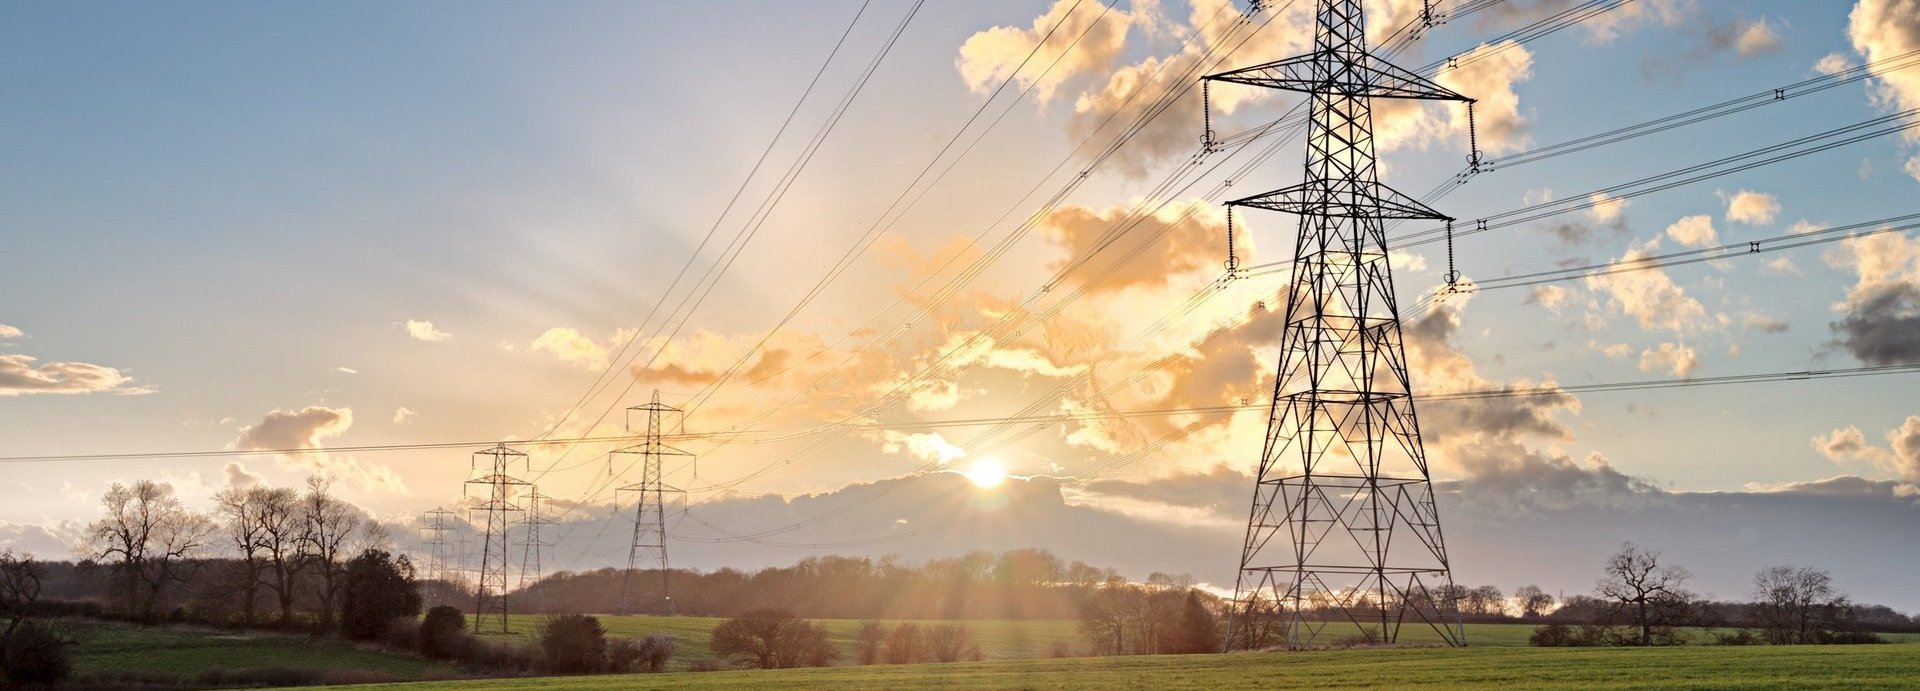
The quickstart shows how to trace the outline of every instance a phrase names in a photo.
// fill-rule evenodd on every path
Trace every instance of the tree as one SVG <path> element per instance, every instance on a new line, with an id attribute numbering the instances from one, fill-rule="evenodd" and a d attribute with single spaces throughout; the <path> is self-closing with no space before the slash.
<path id="1" fill-rule="evenodd" d="M 1834 634 L 1849 623 L 1852 606 L 1848 598 L 1834 588 L 1831 576 L 1828 572 L 1810 567 L 1773 566 L 1760 570 L 1754 576 L 1755 600 L 1749 607 L 1753 620 L 1759 625 L 1767 642 L 1775 644 L 1809 644 L 1829 642 L 1834 639 Z"/>
<path id="2" fill-rule="evenodd" d="M 114 483 L 102 497 L 102 505 L 107 515 L 89 525 L 86 534 L 92 558 L 110 561 L 122 579 L 127 614 L 151 621 L 155 619 L 155 609 L 166 586 L 180 578 L 179 565 L 205 547 L 214 528 L 212 521 L 203 515 L 185 509 L 166 486 L 144 479 L 131 486 Z"/>
<path id="3" fill-rule="evenodd" d="M 1496 616 L 1504 614 L 1504 596 L 1498 587 L 1490 585 L 1485 585 L 1465 591 L 1461 607 L 1463 614 L 1482 616 Z"/>
<path id="4" fill-rule="evenodd" d="M 224 535 L 239 558 L 238 575 L 243 625 L 252 626 L 256 623 L 256 605 L 261 587 L 261 576 L 265 566 L 263 557 L 263 529 L 258 517 L 258 499 L 262 493 L 260 488 L 229 487 L 215 494 L 217 513 L 223 520 L 222 526 Z"/>
<path id="5" fill-rule="evenodd" d="M 412 565 L 404 555 L 396 560 L 388 551 L 368 549 L 347 563 L 343 575 L 341 624 L 347 637 L 357 640 L 373 640 L 385 634 L 395 619 L 414 617 L 420 613 L 422 602 Z"/>
<path id="6" fill-rule="evenodd" d="M 598 670 L 605 658 L 607 647 L 605 632 L 597 618 L 578 614 L 552 616 L 541 623 L 537 636 L 549 671 L 561 673 L 590 673 Z"/>
<path id="7" fill-rule="evenodd" d="M 926 649 L 930 657 L 938 662 L 974 661 L 981 659 L 981 653 L 972 628 L 959 624 L 943 624 L 930 627 L 926 634 Z"/>
<path id="8" fill-rule="evenodd" d="M 1166 636 L 1159 652 L 1173 654 L 1220 653 L 1221 644 L 1216 616 L 1197 590 L 1188 590 L 1175 622 Z"/>
<path id="9" fill-rule="evenodd" d="M 855 656 L 856 664 L 863 665 L 871 665 L 881 663 L 887 632 L 886 626 L 878 621 L 869 620 L 863 622 L 856 635 Z"/>
<path id="10" fill-rule="evenodd" d="M 1555 601 L 1554 597 L 1536 585 L 1530 584 L 1516 590 L 1514 596 L 1521 611 L 1521 617 L 1530 619 L 1541 617 L 1551 610 Z"/>
<path id="11" fill-rule="evenodd" d="M 301 499 L 304 553 L 319 578 L 316 592 L 321 604 L 321 629 L 330 629 L 334 623 L 340 584 L 341 566 L 348 542 L 362 527 L 364 516 L 358 509 L 334 497 L 330 492 L 331 480 L 318 476 L 307 479 L 308 491 Z"/>
<path id="12" fill-rule="evenodd" d="M 883 660 L 891 664 L 909 664 L 922 661 L 924 648 L 922 630 L 919 625 L 911 622 L 903 622 L 895 625 L 886 637 Z"/>
<path id="13" fill-rule="evenodd" d="M 27 622 L 20 627 L 0 645 L 0 683 L 0 688 L 31 687 L 40 686 L 57 688 L 71 673 L 72 668 L 67 641 L 40 622 Z"/>
<path id="14" fill-rule="evenodd" d="M 306 525 L 301 513 L 299 495 L 290 488 L 258 488 L 251 499 L 259 529 L 260 548 L 268 576 L 265 585 L 274 592 L 279 611 L 279 624 L 284 627 L 292 623 L 297 581 L 305 559 L 304 553 Z"/>
<path id="15" fill-rule="evenodd" d="M 1635 631 L 1633 637 L 1624 641 L 1636 645 L 1672 645 L 1684 642 L 1676 628 L 1691 623 L 1694 596 L 1682 586 L 1692 576 L 1687 570 L 1676 565 L 1661 563 L 1661 554 L 1629 542 L 1608 558 L 1602 578 L 1595 592 L 1611 604 L 1609 624 L 1625 623 Z"/>
<path id="16" fill-rule="evenodd" d="M 11 640 L 19 628 L 33 616 L 33 609 L 41 591 L 43 572 L 42 566 L 29 555 L 19 557 L 9 548 L 0 554 L 0 615 L 6 618 L 6 628 L 0 635 L 0 643 Z"/>
<path id="17" fill-rule="evenodd" d="M 786 668 L 806 666 L 825 666 L 838 656 L 824 628 L 779 609 L 761 609 L 724 621 L 712 631 L 710 647 L 718 656 L 763 669 Z"/>

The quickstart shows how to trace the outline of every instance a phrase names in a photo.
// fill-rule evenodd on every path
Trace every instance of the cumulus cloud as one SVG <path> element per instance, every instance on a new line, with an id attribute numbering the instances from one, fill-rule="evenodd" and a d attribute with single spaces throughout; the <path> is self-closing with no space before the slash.
<path id="1" fill-rule="evenodd" d="M 1745 20 L 1737 28 L 1732 42 L 1739 55 L 1744 58 L 1749 58 L 1778 52 L 1781 46 L 1781 38 L 1766 18 L 1762 17 L 1756 20 Z"/>
<path id="2" fill-rule="evenodd" d="M 1768 314 L 1757 312 L 1748 312 L 1743 317 L 1743 324 L 1748 329 L 1768 333 L 1783 333 L 1790 329 L 1790 324 L 1784 319 Z"/>
<path id="3" fill-rule="evenodd" d="M 0 340 L 18 339 L 24 337 L 24 333 L 20 328 L 5 324 L 0 324 Z"/>
<path id="4" fill-rule="evenodd" d="M 1642 352 L 1638 366 L 1642 371 L 1651 372 L 1667 371 L 1678 377 L 1688 377 L 1697 367 L 1698 361 L 1695 351 L 1687 345 L 1669 342 L 1664 342 L 1655 347 L 1646 349 Z"/>
<path id="5" fill-rule="evenodd" d="M 421 320 L 408 320 L 403 327 L 410 337 L 416 340 L 427 342 L 441 342 L 451 338 L 451 334 L 437 329 L 432 322 Z"/>
<path id="6" fill-rule="evenodd" d="M 223 473 L 226 486 L 236 489 L 245 489 L 262 486 L 266 484 L 265 476 L 247 469 L 245 465 L 238 461 L 231 461 L 224 465 Z"/>
<path id="7" fill-rule="evenodd" d="M 1588 212 L 1596 222 L 1605 223 L 1615 222 L 1621 218 L 1628 203 L 1626 200 L 1611 197 L 1603 192 L 1595 192 L 1588 197 L 1592 205 L 1588 208 Z"/>
<path id="8" fill-rule="evenodd" d="M 1664 329 L 1678 333 L 1694 330 L 1707 321 L 1706 311 L 1703 305 L 1672 280 L 1662 268 L 1651 268 L 1646 270 L 1587 277 L 1585 281 L 1587 288 L 1595 293 L 1608 296 L 1608 306 L 1616 312 L 1634 317 L 1644 330 Z M 1650 240 L 1643 244 L 1632 246 L 1619 260 L 1625 262 L 1641 260 L 1652 255 L 1658 248 L 1658 240 Z"/>
<path id="9" fill-rule="evenodd" d="M 579 365 L 588 370 L 601 369 L 607 366 L 608 349 L 570 327 L 555 327 L 549 329 L 531 342 L 528 351 L 541 351 L 548 352 L 560 361 Z"/>
<path id="10" fill-rule="evenodd" d="M 893 454 L 906 453 L 919 460 L 932 463 L 945 464 L 965 456 L 967 451 L 947 440 L 940 433 L 906 433 L 886 429 L 882 434 L 882 452 Z"/>
<path id="11" fill-rule="evenodd" d="M 989 94 L 1011 74 L 1021 88 L 1032 87 L 1036 98 L 1043 104 L 1051 100 L 1062 83 L 1081 75 L 1101 73 L 1111 68 L 1125 46 L 1125 39 L 1135 15 L 1123 10 L 1104 10 L 1100 6 L 1066 0 L 1057 0 L 1045 13 L 1035 19 L 1030 27 L 998 26 L 975 33 L 962 44 L 955 65 L 968 88 L 978 94 Z M 1050 64 L 1055 66 L 1041 78 L 1041 74 Z"/>
<path id="12" fill-rule="evenodd" d="M 398 407 L 395 411 L 391 419 L 393 425 L 402 425 L 409 424 L 416 415 L 416 412 L 406 407 Z"/>
<path id="13" fill-rule="evenodd" d="M 1856 52 L 1868 63 L 1885 61 L 1920 49 L 1920 3 L 1915 0 L 1859 0 L 1849 15 L 1848 36 Z M 1920 71 L 1882 66 L 1872 69 L 1877 79 L 1877 98 L 1888 107 L 1900 110 L 1920 108 Z M 1920 180 L 1920 155 L 1909 159 L 1904 167 L 1907 173 Z M 1904 134 L 1908 142 L 1920 142 L 1920 133 L 1910 130 Z"/>
<path id="14" fill-rule="evenodd" d="M 1455 57 L 1458 67 L 1443 69 L 1434 79 L 1440 85 L 1475 99 L 1473 124 L 1477 127 L 1477 141 L 1483 154 L 1498 154 L 1522 150 L 1530 144 L 1531 123 L 1521 108 L 1516 86 L 1532 78 L 1532 54 L 1526 47 L 1512 40 L 1496 44 L 1482 44 Z M 1375 134 L 1382 149 L 1424 148 L 1437 143 L 1451 143 L 1465 148 L 1469 123 L 1465 105 L 1377 98 L 1373 103 Z"/>
<path id="15" fill-rule="evenodd" d="M 1531 288 L 1527 302 L 1540 305 L 1550 310 L 1556 311 L 1566 302 L 1569 292 L 1566 288 L 1556 285 L 1543 285 Z"/>
<path id="16" fill-rule="evenodd" d="M 1889 446 L 1883 448 L 1869 443 L 1864 434 L 1857 426 L 1848 426 L 1811 438 L 1812 446 L 1825 457 L 1837 463 L 1856 461 L 1866 462 L 1893 475 L 1893 479 L 1901 484 L 1900 491 L 1909 497 L 1920 493 L 1920 414 L 1905 419 L 1901 425 L 1886 432 L 1884 437 Z"/>
<path id="17" fill-rule="evenodd" d="M 1920 363 L 1920 239 L 1896 233 L 1883 233 L 1846 240 L 1824 257 L 1835 268 L 1850 268 L 1858 274 L 1858 282 L 1835 308 L 1842 316 L 1830 325 L 1839 345 L 1863 362 L 1873 365 Z"/>
<path id="18" fill-rule="evenodd" d="M 78 362 L 54 362 L 36 364 L 37 358 L 22 354 L 0 355 L 0 398 L 34 394 L 81 394 L 106 392 L 126 394 L 150 393 L 152 389 L 133 385 L 133 379 L 117 368 Z"/>
<path id="19" fill-rule="evenodd" d="M 1712 218 L 1707 215 L 1692 215 L 1680 219 L 1666 229 L 1667 236 L 1684 246 L 1697 248 L 1706 246 L 1716 241 L 1717 236 L 1712 224 Z"/>
<path id="20" fill-rule="evenodd" d="M 1111 206 L 1102 212 L 1085 206 L 1067 205 L 1056 207 L 1038 225 L 1051 244 L 1065 251 L 1064 256 L 1049 267 L 1058 270 L 1092 255 L 1093 259 L 1076 267 L 1065 280 L 1095 293 L 1111 293 L 1133 288 L 1164 288 L 1176 276 L 1201 270 L 1210 274 L 1221 271 L 1226 255 L 1226 220 L 1224 211 L 1201 199 L 1166 204 L 1160 211 L 1133 224 L 1122 239 L 1097 254 L 1091 254 L 1104 242 L 1112 242 L 1108 234 L 1131 216 L 1141 201 Z M 1242 225 L 1236 234 L 1237 252 L 1242 258 L 1252 256 L 1251 232 Z M 1136 255 L 1122 264 L 1122 257 Z"/>
<path id="21" fill-rule="evenodd" d="M 1754 225 L 1766 225 L 1774 222 L 1780 210 L 1780 205 L 1773 195 L 1744 189 L 1730 195 L 1722 192 L 1721 196 L 1728 201 L 1726 216 L 1727 221 Z"/>
<path id="22" fill-rule="evenodd" d="M 397 474 L 383 465 L 361 462 L 349 456 L 323 452 L 326 441 L 343 435 L 352 427 L 353 416 L 350 408 L 334 408 L 323 406 L 311 406 L 295 411 L 274 410 L 268 413 L 259 424 L 243 428 L 233 445 L 236 450 L 273 453 L 282 466 L 334 477 L 345 478 L 363 488 L 399 492 L 406 489 Z"/>
<path id="23" fill-rule="evenodd" d="M 1844 53 L 1834 52 L 1826 55 L 1816 62 L 1813 68 L 1815 72 L 1825 75 L 1834 75 L 1846 71 L 1854 66 L 1852 62 Z"/>

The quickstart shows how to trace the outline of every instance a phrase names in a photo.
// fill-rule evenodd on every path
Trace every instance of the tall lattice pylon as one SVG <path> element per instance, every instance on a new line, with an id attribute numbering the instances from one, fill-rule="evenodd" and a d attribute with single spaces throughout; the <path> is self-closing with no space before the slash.
<path id="1" fill-rule="evenodd" d="M 521 523 L 524 527 L 523 556 L 516 589 L 524 595 L 543 578 L 542 553 L 544 549 L 554 546 L 543 539 L 543 527 L 554 523 L 545 511 L 549 496 L 540 493 L 536 487 L 526 495 L 526 513 Z M 544 594 L 534 593 L 536 610 L 545 612 Z"/>
<path id="2" fill-rule="evenodd" d="M 428 543 L 428 557 L 425 570 L 427 580 L 449 582 L 454 580 L 452 572 L 457 569 L 458 549 L 457 542 L 449 540 L 449 534 L 454 532 L 454 513 L 442 507 L 438 507 L 425 513 L 426 523 L 424 527 Z"/>
<path id="3" fill-rule="evenodd" d="M 514 520 L 512 515 L 524 511 L 518 502 L 529 483 L 515 476 L 514 469 L 527 470 L 527 454 L 499 444 L 472 454 L 472 477 L 465 483 L 468 488 L 481 487 L 483 493 L 470 508 L 471 512 L 481 514 L 480 521 L 485 525 L 476 583 L 473 629 L 476 633 L 483 632 L 490 622 L 497 622 L 499 632 L 510 632 L 508 593 L 510 560 L 509 533 Z"/>
<path id="4" fill-rule="evenodd" d="M 664 483 L 662 463 L 666 457 L 692 457 L 690 453 L 663 443 L 664 429 L 672 416 L 685 416 L 681 410 L 661 403 L 656 389 L 649 404 L 628 408 L 628 430 L 632 430 L 633 413 L 644 413 L 646 418 L 645 438 L 641 444 L 616 451 L 615 455 L 638 455 L 642 474 L 639 482 L 617 488 L 617 492 L 636 495 L 634 523 L 628 563 L 622 582 L 620 614 L 628 614 L 634 604 L 645 602 L 657 603 L 652 606 L 643 606 L 646 610 L 669 614 L 674 613 L 666 540 L 666 494 L 683 492 Z M 643 598 L 635 592 L 634 579 L 643 567 L 657 569 L 660 580 L 657 596 Z"/>
<path id="5" fill-rule="evenodd" d="M 1239 569 L 1227 645 L 1240 648 L 1306 647 L 1359 633 L 1375 643 L 1394 643 L 1405 623 L 1430 626 L 1449 645 L 1465 644 L 1452 589 L 1450 569 L 1414 407 L 1384 233 L 1388 219 L 1451 219 L 1378 182 L 1371 111 L 1372 98 L 1448 100 L 1471 104 L 1472 100 L 1380 59 L 1366 51 L 1361 0 L 1318 0 L 1315 50 L 1308 55 L 1207 76 L 1207 80 L 1303 92 L 1311 99 L 1304 180 L 1300 184 L 1228 204 L 1301 215 L 1275 388 Z"/>

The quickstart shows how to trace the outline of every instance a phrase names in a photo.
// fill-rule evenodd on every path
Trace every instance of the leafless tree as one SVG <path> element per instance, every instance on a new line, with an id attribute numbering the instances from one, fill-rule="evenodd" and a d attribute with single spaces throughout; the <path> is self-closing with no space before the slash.
<path id="1" fill-rule="evenodd" d="M 357 508 L 333 496 L 330 491 L 331 480 L 320 477 L 308 478 L 308 493 L 301 498 L 304 552 L 318 577 L 316 590 L 321 606 L 321 627 L 329 630 L 334 623 L 343 563 L 353 550 L 349 542 L 359 533 L 365 517 Z"/>
<path id="2" fill-rule="evenodd" d="M 114 483 L 101 500 L 107 515 L 88 526 L 86 547 L 92 558 L 110 561 L 123 579 L 127 613 L 152 619 L 160 597 L 166 586 L 180 578 L 179 565 L 207 546 L 215 525 L 207 517 L 184 508 L 165 485 L 144 480 L 130 486 Z"/>
<path id="3" fill-rule="evenodd" d="M 22 622 L 32 616 L 34 607 L 41 590 L 42 566 L 29 555 L 17 555 L 10 549 L 0 553 L 0 615 L 6 616 L 7 624 L 4 634 L 0 634 L 0 641 L 10 640 Z"/>
<path id="4" fill-rule="evenodd" d="M 214 497 L 219 515 L 223 522 L 223 533 L 239 562 L 239 588 L 242 599 L 241 607 L 244 625 L 251 626 L 256 623 L 256 605 L 261 587 L 261 577 L 266 565 L 263 555 L 263 529 L 258 515 L 262 488 L 248 488 L 230 487 L 219 492 Z"/>
<path id="5" fill-rule="evenodd" d="M 1464 591 L 1462 598 L 1460 608 L 1464 614 L 1486 616 L 1504 614 L 1504 595 L 1497 586 L 1487 585 Z"/>
<path id="6" fill-rule="evenodd" d="M 1536 585 L 1531 584 L 1521 587 L 1515 591 L 1514 597 L 1520 609 L 1522 617 L 1530 619 L 1545 615 L 1555 605 L 1555 598 Z"/>
<path id="7" fill-rule="evenodd" d="M 1773 566 L 1760 570 L 1754 577 L 1755 601 L 1751 606 L 1752 613 L 1768 641 L 1775 644 L 1808 644 L 1826 642 L 1834 628 L 1844 620 L 1851 605 L 1847 597 L 1837 592 L 1828 572 L 1810 567 Z"/>
<path id="8" fill-rule="evenodd" d="M 253 498 L 255 515 L 259 530 L 260 552 L 267 575 L 265 586 L 274 593 L 279 610 L 279 624 L 285 626 L 292 622 L 297 583 L 304 559 L 306 525 L 299 495 L 290 488 L 258 488 Z"/>
<path id="9" fill-rule="evenodd" d="M 1637 634 L 1627 642 L 1639 645 L 1668 645 L 1683 642 L 1677 628 L 1691 624 L 1694 596 L 1683 587 L 1692 574 L 1677 565 L 1661 563 L 1661 554 L 1629 542 L 1607 560 L 1603 576 L 1596 589 L 1597 594 L 1612 605 L 1612 622 L 1629 624 Z"/>

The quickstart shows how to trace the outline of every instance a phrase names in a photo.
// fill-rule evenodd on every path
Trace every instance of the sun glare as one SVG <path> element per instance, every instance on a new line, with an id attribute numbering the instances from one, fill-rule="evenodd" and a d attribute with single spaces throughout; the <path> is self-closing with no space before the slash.
<path id="1" fill-rule="evenodd" d="M 983 458 L 973 462 L 965 473 L 966 477 L 978 488 L 990 488 L 995 487 L 1003 483 L 1007 477 L 1006 469 L 997 459 Z"/>

